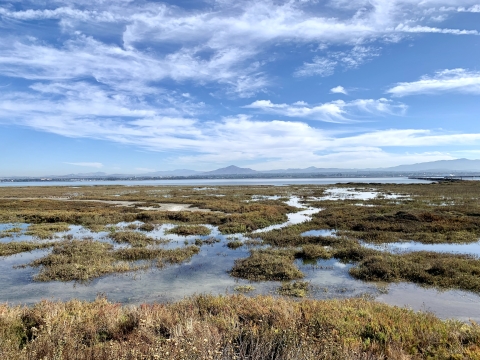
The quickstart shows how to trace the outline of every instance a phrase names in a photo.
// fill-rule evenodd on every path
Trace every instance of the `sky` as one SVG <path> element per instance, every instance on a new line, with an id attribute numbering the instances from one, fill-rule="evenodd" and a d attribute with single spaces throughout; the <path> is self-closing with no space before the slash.
<path id="1" fill-rule="evenodd" d="M 456 158 L 480 159 L 480 1 L 460 0 L 257 0 L 253 1 L 211 0 L 141 1 L 125 0 L 14 0 L 0 2 L 0 176 L 34 176 L 98 172 L 132 174 L 178 169 L 211 170 L 233 164 L 258 170 L 310 167 L 372 168 Z"/>

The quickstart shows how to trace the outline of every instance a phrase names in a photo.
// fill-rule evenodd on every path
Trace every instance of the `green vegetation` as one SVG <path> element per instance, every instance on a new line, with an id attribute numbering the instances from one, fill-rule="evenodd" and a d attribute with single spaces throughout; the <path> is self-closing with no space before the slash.
<path id="1" fill-rule="evenodd" d="M 242 295 L 230 296 L 198 296 L 175 303 L 123 307 L 100 298 L 92 302 L 71 301 L 63 303 L 43 301 L 31 308 L 0 305 L 0 353 L 4 359 L 99 359 L 249 359 L 253 360 L 268 359 L 450 359 L 480 359 L 480 326 L 473 324 L 441 320 L 428 313 L 419 313 L 370 301 L 358 299 L 321 301 L 307 300 L 297 301 L 267 297 L 248 298 Z"/>
<path id="2" fill-rule="evenodd" d="M 244 245 L 242 241 L 238 240 L 235 240 L 227 242 L 227 247 L 231 249 L 236 249 L 242 247 Z"/>
<path id="3" fill-rule="evenodd" d="M 273 280 L 280 281 L 290 280 L 303 278 L 303 274 L 294 264 L 294 253 L 291 251 L 275 250 L 269 249 L 267 250 L 251 250 L 250 257 L 236 260 L 233 268 L 230 273 L 232 276 L 255 281 Z"/>
<path id="4" fill-rule="evenodd" d="M 136 263 L 140 260 L 155 260 L 158 267 L 162 267 L 168 264 L 174 264 L 183 262 L 199 252 L 199 248 L 195 246 L 173 249 L 151 249 L 144 247 L 137 247 L 114 250 L 112 245 L 87 239 L 88 240 L 66 240 L 59 242 L 43 244 L 36 244 L 54 248 L 51 253 L 27 265 L 34 267 L 41 267 L 40 273 L 35 276 L 35 281 L 73 281 L 86 282 L 106 274 L 127 272 L 145 269 L 149 267 L 150 263 Z M 10 251 L 17 250 L 13 247 Z M 24 247 L 19 250 L 26 249 L 30 250 Z"/>
<path id="5" fill-rule="evenodd" d="M 15 227 L 1 231 L 0 232 L 0 238 L 9 237 L 10 237 L 14 236 L 22 232 L 22 229 L 19 227 Z"/>
<path id="6" fill-rule="evenodd" d="M 36 281 L 50 281 L 54 280 L 59 281 L 87 281 L 106 274 L 124 272 L 141 269 L 135 265 L 124 262 L 118 262 L 113 255 L 113 245 L 90 240 L 68 240 L 55 244 L 51 253 L 42 258 L 33 261 L 29 265 L 35 267 L 42 267 L 40 273 L 34 277 Z"/>
<path id="7" fill-rule="evenodd" d="M 205 236 L 210 234 L 212 232 L 211 231 L 208 227 L 200 225 L 180 225 L 166 231 L 165 233 L 170 233 L 182 236 L 197 235 L 201 235 Z"/>
<path id="8" fill-rule="evenodd" d="M 52 242 L 43 243 L 39 242 L 9 242 L 7 243 L 0 243 L 0 256 L 8 256 L 25 252 L 28 252 L 39 249 L 43 249 L 51 247 L 56 243 Z"/>
<path id="9" fill-rule="evenodd" d="M 30 235 L 36 237 L 40 239 L 48 239 L 53 237 L 55 233 L 60 232 L 65 232 L 69 230 L 69 225 L 65 223 L 53 223 L 55 224 L 47 223 L 42 223 L 40 224 L 33 224 L 29 226 L 26 232 L 26 235 Z"/>
<path id="10" fill-rule="evenodd" d="M 234 291 L 242 293 L 248 293 L 255 290 L 255 287 L 251 285 L 239 285 L 241 286 L 236 286 L 234 289 Z"/>
<path id="11" fill-rule="evenodd" d="M 147 236 L 143 233 L 132 231 L 121 231 L 117 232 L 113 232 L 108 235 L 114 241 L 120 244 L 124 243 L 129 244 L 134 247 L 142 247 L 153 244 L 161 243 L 162 241 Z"/>
<path id="12" fill-rule="evenodd" d="M 278 293 L 282 295 L 296 297 L 304 297 L 307 295 L 309 288 L 309 283 L 304 281 L 296 281 L 294 282 L 286 282 L 282 283 L 282 284 L 278 290 Z"/>
<path id="13" fill-rule="evenodd" d="M 384 281 L 388 282 L 403 281 L 410 281 L 418 284 L 434 286 L 445 289 L 451 288 L 455 288 L 477 292 L 480 292 L 480 261 L 476 258 L 466 255 L 456 255 L 440 253 L 424 252 L 415 252 L 400 255 L 382 254 L 366 257 L 360 262 L 358 266 L 350 269 L 350 273 L 355 277 L 363 280 L 372 281 Z"/>

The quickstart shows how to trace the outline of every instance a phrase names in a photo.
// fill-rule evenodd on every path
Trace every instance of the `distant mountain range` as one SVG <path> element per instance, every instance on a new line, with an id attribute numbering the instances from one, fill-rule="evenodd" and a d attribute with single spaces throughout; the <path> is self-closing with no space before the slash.
<path id="1" fill-rule="evenodd" d="M 448 174 L 456 172 L 469 173 L 480 173 L 480 160 L 458 159 L 453 160 L 444 160 L 383 168 L 355 169 L 327 168 L 307 167 L 309 168 L 293 168 L 262 171 L 258 171 L 248 168 L 243 168 L 232 165 L 227 167 L 205 172 L 186 169 L 180 169 L 169 171 L 159 171 L 133 175 L 131 174 L 109 174 L 102 172 L 83 173 L 63 175 L 48 175 L 40 178 L 55 178 L 60 179 L 83 178 L 128 178 L 139 177 L 143 178 L 154 177 L 197 177 L 242 176 L 255 176 L 279 174 L 281 175 L 296 174 L 325 174 L 330 176 L 333 174 L 356 174 L 360 175 L 368 173 L 429 173 Z M 21 178 L 19 177 L 10 177 L 10 179 Z"/>

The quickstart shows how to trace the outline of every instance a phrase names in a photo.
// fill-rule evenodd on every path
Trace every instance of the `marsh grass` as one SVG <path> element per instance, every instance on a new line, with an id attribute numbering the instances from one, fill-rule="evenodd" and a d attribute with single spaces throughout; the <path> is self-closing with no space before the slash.
<path id="1" fill-rule="evenodd" d="M 139 226 L 139 230 L 143 231 L 148 232 L 155 230 L 155 225 L 151 223 L 144 223 Z"/>
<path id="2" fill-rule="evenodd" d="M 255 287 L 251 285 L 239 285 L 234 287 L 234 291 L 241 293 L 247 293 L 251 292 L 255 290 Z"/>
<path id="3" fill-rule="evenodd" d="M 306 296 L 309 290 L 310 285 L 308 282 L 304 281 L 297 281 L 293 282 L 284 282 L 277 290 L 279 294 L 286 296 L 298 297 L 301 298 Z"/>
<path id="4" fill-rule="evenodd" d="M 14 227 L 1 231 L 0 232 L 0 238 L 10 237 L 15 236 L 21 233 L 22 232 L 22 228 L 18 227 Z"/>
<path id="5" fill-rule="evenodd" d="M 37 281 L 77 281 L 84 282 L 106 274 L 126 272 L 140 269 L 140 267 L 126 262 L 118 262 L 113 255 L 113 247 L 112 245 L 91 240 L 68 240 L 53 244 L 54 245 L 51 253 L 28 264 L 33 267 L 41 267 L 40 272 L 33 278 Z"/>
<path id="6" fill-rule="evenodd" d="M 28 266 L 41 268 L 40 272 L 33 278 L 37 281 L 70 281 L 87 282 L 93 279 L 107 274 L 120 273 L 148 269 L 153 263 L 138 263 L 144 260 L 154 260 L 153 264 L 159 267 L 163 267 L 167 264 L 177 264 L 187 260 L 199 252 L 199 248 L 195 246 L 173 249 L 164 249 L 140 247 L 135 247 L 115 250 L 111 244 L 95 241 L 88 239 L 82 240 L 65 240 L 60 242 L 41 244 L 32 244 L 38 246 L 29 248 L 30 243 L 16 243 L 24 246 L 16 247 L 0 247 L 3 252 L 11 251 L 7 255 L 15 251 L 28 251 L 39 248 L 53 247 L 52 252 L 41 258 L 30 262 Z"/>
<path id="7" fill-rule="evenodd" d="M 210 234 L 212 232 L 211 231 L 208 227 L 200 225 L 178 225 L 180 226 L 175 226 L 175 227 L 164 232 L 167 234 L 168 233 L 184 236 L 197 235 L 201 235 L 205 236 Z"/>
<path id="8" fill-rule="evenodd" d="M 25 234 L 42 239 L 46 239 L 53 238 L 54 234 L 60 232 L 65 232 L 69 230 L 69 224 L 65 223 L 53 223 L 55 224 L 47 223 L 43 223 L 39 224 L 30 224 Z"/>
<path id="9" fill-rule="evenodd" d="M 237 249 L 243 246 L 244 245 L 242 241 L 238 240 L 234 240 L 232 241 L 228 241 L 227 243 L 227 247 L 231 249 Z"/>
<path id="10" fill-rule="evenodd" d="M 123 307 L 100 298 L 92 302 L 73 301 L 63 302 L 43 301 L 30 308 L 0 305 L 0 353 L 4 359 L 75 359 L 80 360 L 133 359 L 212 359 L 216 360 L 239 359 L 259 360 L 322 359 L 480 359 L 480 329 L 478 325 L 451 321 L 443 321 L 428 313 L 424 313 L 359 299 L 321 301 L 281 299 L 263 296 L 250 298 L 243 295 L 217 296 L 202 295 L 169 304 L 158 304 Z"/>
<path id="11" fill-rule="evenodd" d="M 9 256 L 21 253 L 33 251 L 33 250 L 44 249 L 51 247 L 56 243 L 52 242 L 9 242 L 7 243 L 0 243 L 0 256 Z"/>
<path id="12" fill-rule="evenodd" d="M 304 274 L 294 265 L 294 251 L 267 249 L 265 250 L 251 250 L 249 258 L 237 259 L 230 273 L 232 276 L 255 281 L 261 281 L 270 280 L 283 281 L 303 278 Z"/>
<path id="13" fill-rule="evenodd" d="M 156 239 L 149 237 L 143 233 L 139 232 L 131 231 L 120 231 L 116 232 L 111 232 L 108 237 L 117 243 L 122 244 L 129 244 L 134 247 L 143 247 L 148 245 L 157 244 L 164 242 L 164 241 Z"/>
<path id="14" fill-rule="evenodd" d="M 365 257 L 356 267 L 350 269 L 350 273 L 356 278 L 368 281 L 384 281 L 389 282 L 404 281 L 408 281 L 422 285 L 434 286 L 442 289 L 456 288 L 476 292 L 480 292 L 480 262 L 477 258 L 466 255 L 456 255 L 421 251 L 417 252 L 398 255 L 383 253 Z"/>

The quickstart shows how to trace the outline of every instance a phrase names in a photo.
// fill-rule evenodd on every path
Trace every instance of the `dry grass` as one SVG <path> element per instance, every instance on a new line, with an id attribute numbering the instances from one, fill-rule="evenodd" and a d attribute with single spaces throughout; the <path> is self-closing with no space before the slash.
<path id="1" fill-rule="evenodd" d="M 30 263 L 29 265 L 35 267 L 42 267 L 38 275 L 34 276 L 36 281 L 77 281 L 84 282 L 106 274 L 126 272 L 140 269 L 140 266 L 125 262 L 120 262 L 116 260 L 113 254 L 113 245 L 90 240 L 68 240 L 62 242 L 56 243 L 53 248 L 52 253 Z"/>
<path id="2" fill-rule="evenodd" d="M 57 223 L 53 224 L 45 223 L 40 224 L 33 224 L 29 226 L 26 232 L 26 235 L 30 235 L 36 237 L 40 239 L 48 239 L 53 237 L 55 233 L 60 232 L 65 232 L 69 230 L 69 225 L 65 223 Z"/>
<path id="3" fill-rule="evenodd" d="M 320 301 L 309 300 L 297 301 L 267 297 L 248 298 L 242 295 L 230 296 L 198 296 L 175 303 L 123 307 L 100 298 L 93 302 L 70 301 L 66 303 L 43 301 L 31 308 L 0 305 L 0 355 L 3 359 L 22 360 L 58 359 L 95 360 L 118 359 L 134 360 L 141 359 L 213 359 L 217 360 L 238 359 L 262 360 L 267 359 L 289 360 L 296 359 L 480 359 L 480 326 L 473 324 L 465 324 L 453 321 L 442 321 L 427 313 L 418 313 L 408 310 L 359 299 Z"/>
<path id="4" fill-rule="evenodd" d="M 148 245 L 160 243 L 162 241 L 149 237 L 143 233 L 132 231 L 119 231 L 117 232 L 113 232 L 109 234 L 109 238 L 110 238 L 117 243 L 121 244 L 124 243 L 129 244 L 134 247 L 143 247 Z"/>
<path id="5" fill-rule="evenodd" d="M 0 256 L 10 256 L 16 254 L 33 251 L 39 249 L 43 249 L 51 247 L 56 243 L 50 242 L 45 243 L 39 242 L 9 242 L 7 243 L 0 243 Z"/>
<path id="6" fill-rule="evenodd" d="M 306 296 L 308 292 L 310 286 L 308 282 L 304 281 L 296 281 L 294 282 L 288 282 L 282 283 L 282 284 L 278 290 L 278 293 L 282 295 L 302 298 Z"/>
<path id="7" fill-rule="evenodd" d="M 211 231 L 208 227 L 200 225 L 180 225 L 166 231 L 165 233 L 170 233 L 182 236 L 198 235 L 202 235 L 204 236 L 208 235 L 212 232 Z"/>
<path id="8" fill-rule="evenodd" d="M 401 255 L 384 254 L 384 253 L 365 257 L 358 266 L 350 269 L 350 273 L 355 277 L 363 280 L 372 281 L 385 281 L 389 282 L 402 281 L 410 281 L 419 284 L 433 286 L 445 289 L 452 288 L 480 292 L 480 261 L 476 258 L 465 255 L 455 255 L 439 253 L 425 252 L 415 252 Z"/>
<path id="9" fill-rule="evenodd" d="M 270 249 L 266 250 L 251 250 L 250 257 L 236 260 L 233 268 L 230 273 L 232 276 L 246 279 L 256 281 L 274 280 L 279 281 L 291 280 L 303 278 L 303 274 L 294 264 L 294 253 L 290 251 L 275 250 Z"/>
<path id="10" fill-rule="evenodd" d="M 34 281 L 72 281 L 87 282 L 93 279 L 107 274 L 120 273 L 140 270 L 149 268 L 153 264 L 162 267 L 168 264 L 176 264 L 187 260 L 199 252 L 199 248 L 195 246 L 173 249 L 161 249 L 141 247 L 136 247 L 114 250 L 112 245 L 87 239 L 88 240 L 66 240 L 44 246 L 54 246 L 51 253 L 27 265 L 34 267 L 41 267 L 40 273 L 35 276 Z M 142 260 L 154 260 L 154 263 L 137 263 Z"/>

